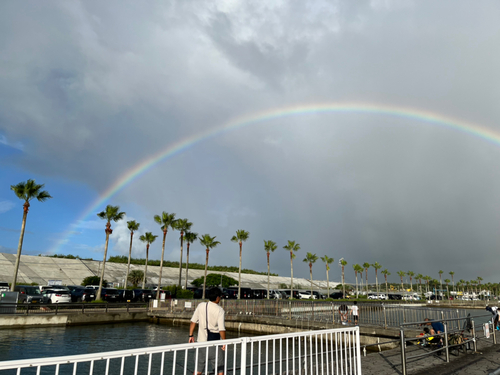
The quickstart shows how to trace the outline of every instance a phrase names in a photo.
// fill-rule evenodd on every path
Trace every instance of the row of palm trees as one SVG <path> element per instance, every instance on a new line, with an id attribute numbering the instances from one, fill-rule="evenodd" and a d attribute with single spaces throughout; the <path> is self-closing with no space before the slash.
<path id="1" fill-rule="evenodd" d="M 189 266 L 189 246 L 197 240 L 206 248 L 206 257 L 204 278 L 206 282 L 209 255 L 209 251 L 221 243 L 207 233 L 201 236 L 191 231 L 192 223 L 187 219 L 176 219 L 176 213 L 161 212 L 163 214 L 154 216 L 154 221 L 159 224 L 163 234 L 162 252 L 160 264 L 159 279 L 158 285 L 161 285 L 162 274 L 166 237 L 169 229 L 180 231 L 180 253 L 178 286 L 180 289 L 182 277 L 183 245 L 185 240 L 187 244 L 185 287 L 187 290 L 187 285 Z M 42 202 L 52 198 L 48 192 L 43 190 L 45 184 L 38 184 L 32 179 L 10 187 L 18 197 L 24 201 L 24 211 L 21 232 L 18 246 L 16 262 L 11 290 L 15 288 L 27 216 L 32 199 Z M 120 212 L 119 206 L 108 205 L 104 210 L 96 215 L 107 222 L 105 230 L 106 235 L 103 264 L 101 272 L 98 295 L 101 294 L 107 256 L 109 237 L 112 233 L 111 222 L 117 222 L 124 218 L 126 212 Z M 361 265 L 357 264 L 353 265 L 356 281 L 356 292 L 358 296 L 358 275 L 362 276 L 365 271 L 365 285 L 368 292 L 368 271 L 369 267 L 374 268 L 377 294 L 379 292 L 378 271 L 383 266 L 376 262 L 372 264 L 366 262 Z M 241 290 L 242 244 L 249 239 L 249 232 L 239 228 L 230 240 L 239 244 L 239 265 L 238 298 L 240 298 Z M 296 256 L 295 253 L 300 250 L 300 244 L 290 240 L 283 248 L 290 253 L 291 277 L 290 290 L 293 297 L 293 260 Z M 146 258 L 143 284 L 145 288 L 149 251 L 150 246 L 159 235 L 154 235 L 150 232 L 146 232 L 138 238 L 146 244 Z M 411 271 L 398 271 L 403 289 L 403 277 L 407 275 L 410 279 L 411 290 L 413 290 L 413 277 L 420 282 L 420 291 L 423 279 L 429 286 L 432 277 L 420 274 L 416 275 Z M 127 226 L 130 231 L 130 241 L 126 280 L 129 278 L 131 255 L 134 233 L 139 230 L 140 224 L 134 220 L 127 221 Z M 264 249 L 267 254 L 268 277 L 267 290 L 269 299 L 270 276 L 270 253 L 277 249 L 276 243 L 270 240 L 264 240 Z M 312 266 L 318 259 L 318 255 L 307 252 L 306 257 L 302 260 L 310 266 L 311 295 L 313 287 L 313 275 Z M 330 295 L 329 278 L 330 265 L 335 261 L 326 255 L 320 258 L 326 264 L 327 287 Z M 456 285 L 476 285 L 480 287 L 482 278 L 478 276 L 477 280 L 469 281 L 460 280 Z M 342 272 L 342 283 L 344 296 L 345 288 L 344 267 L 349 263 L 342 257 L 339 261 Z M 384 276 L 387 291 L 387 276 L 392 274 L 385 268 L 381 272 Z M 455 290 L 454 272 L 450 271 L 451 281 Z M 445 271 L 439 270 L 440 285 L 442 290 L 442 275 Z M 160 293 L 158 287 L 156 298 L 159 299 Z M 447 289 L 450 280 L 445 278 Z M 203 299 L 205 296 L 205 281 L 203 289 Z"/>

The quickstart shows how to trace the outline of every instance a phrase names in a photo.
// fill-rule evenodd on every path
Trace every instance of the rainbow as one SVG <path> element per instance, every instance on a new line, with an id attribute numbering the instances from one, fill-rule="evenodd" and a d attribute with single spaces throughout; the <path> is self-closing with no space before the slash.
<path id="1" fill-rule="evenodd" d="M 56 253 L 60 246 L 66 242 L 76 224 L 85 219 L 91 214 L 103 209 L 106 202 L 120 191 L 160 163 L 200 143 L 228 132 L 272 120 L 300 115 L 305 115 L 329 113 L 344 113 L 382 115 L 403 118 L 427 123 L 462 132 L 493 143 L 500 145 L 500 134 L 486 127 L 462 121 L 435 113 L 411 108 L 373 104 L 353 103 L 327 103 L 323 104 L 314 104 L 272 109 L 236 118 L 231 120 L 219 127 L 210 129 L 183 139 L 176 143 L 171 145 L 138 163 L 124 173 L 99 196 L 80 216 L 70 227 L 63 236 L 61 241 L 49 252 Z"/>

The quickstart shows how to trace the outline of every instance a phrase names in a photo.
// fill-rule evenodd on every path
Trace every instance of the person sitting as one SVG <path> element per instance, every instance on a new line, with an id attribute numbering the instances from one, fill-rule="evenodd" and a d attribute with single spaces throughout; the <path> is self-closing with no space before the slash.
<path id="1" fill-rule="evenodd" d="M 421 338 L 422 338 L 422 340 L 418 340 L 417 343 L 423 346 L 428 346 L 432 343 L 437 343 L 433 340 L 437 339 L 433 336 L 435 335 L 435 331 L 432 328 L 426 327 L 423 328 L 423 333 L 422 333 L 416 337 Z"/>
<path id="2" fill-rule="evenodd" d="M 435 343 L 439 346 L 438 347 L 442 346 L 442 335 L 444 335 L 444 331 L 445 331 L 443 323 L 442 323 L 438 321 L 430 321 L 430 319 L 425 317 L 426 325 L 431 326 L 433 331 L 436 336 L 433 338 L 436 340 L 431 341 L 431 343 Z"/>

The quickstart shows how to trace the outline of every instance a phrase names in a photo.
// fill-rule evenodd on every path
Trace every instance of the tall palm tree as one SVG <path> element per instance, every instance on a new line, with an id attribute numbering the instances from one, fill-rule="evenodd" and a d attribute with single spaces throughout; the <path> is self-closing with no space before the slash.
<path id="1" fill-rule="evenodd" d="M 196 241 L 198 237 L 198 233 L 190 232 L 186 232 L 184 235 L 184 239 L 186 240 L 187 244 L 186 263 L 186 271 L 185 284 L 185 288 L 183 289 L 187 290 L 188 275 L 189 265 L 189 256 L 190 244 L 195 242 Z"/>
<path id="2" fill-rule="evenodd" d="M 376 285 L 377 297 L 379 292 L 378 281 L 378 269 L 382 268 L 382 264 L 381 266 L 378 262 L 375 262 L 375 263 L 371 265 L 375 270 L 376 281 Z"/>
<path id="3" fill-rule="evenodd" d="M 291 291 L 290 296 L 291 300 L 293 297 L 293 260 L 295 257 L 294 251 L 295 252 L 299 250 L 300 250 L 300 244 L 299 244 L 294 241 L 292 241 L 288 240 L 288 244 L 282 248 L 290 252 L 291 272 L 291 283 L 290 287 Z"/>
<path id="4" fill-rule="evenodd" d="M 98 293 L 96 299 L 101 299 L 102 286 L 104 278 L 105 266 L 107 255 L 108 246 L 109 240 L 109 236 L 112 232 L 111 225 L 111 221 L 116 222 L 123 219 L 126 214 L 125 212 L 119 212 L 120 208 L 117 206 L 107 205 L 105 210 L 97 214 L 98 217 L 107 221 L 105 230 L 106 236 L 104 255 L 103 263 L 100 277 Z"/>
<path id="5" fill-rule="evenodd" d="M 453 291 L 455 291 L 454 275 L 455 273 L 454 271 L 450 271 L 449 273 L 451 277 L 453 287 Z"/>
<path id="6" fill-rule="evenodd" d="M 330 258 L 326 255 L 320 258 L 325 263 L 326 267 L 327 285 L 328 297 L 330 296 L 329 289 L 329 271 L 330 269 L 329 264 L 333 263 L 334 262 L 334 258 Z"/>
<path id="7" fill-rule="evenodd" d="M 415 279 L 419 281 L 420 285 L 420 295 L 422 292 L 422 287 L 421 289 L 422 283 L 423 275 L 419 273 L 419 274 L 416 275 Z"/>
<path id="8" fill-rule="evenodd" d="M 310 270 L 310 276 L 311 294 L 311 298 L 313 298 L 313 279 L 312 266 L 318 259 L 317 255 L 309 252 L 307 252 L 306 256 L 303 260 L 303 262 L 308 263 Z"/>
<path id="9" fill-rule="evenodd" d="M 342 257 L 339 261 L 339 263 L 341 266 L 342 280 L 343 294 L 343 298 L 345 298 L 345 285 L 344 270 L 345 266 L 349 263 L 343 258 Z"/>
<path id="10" fill-rule="evenodd" d="M 363 267 L 365 271 L 366 289 L 367 295 L 368 293 L 368 270 L 371 265 L 367 262 L 365 262 L 364 264 L 363 262 Z"/>
<path id="11" fill-rule="evenodd" d="M 267 265 L 268 271 L 267 290 L 267 299 L 270 299 L 269 291 L 270 287 L 270 253 L 276 251 L 277 247 L 276 243 L 270 240 L 266 241 L 265 239 L 264 242 L 264 247 L 267 254 Z"/>
<path id="12" fill-rule="evenodd" d="M 429 291 L 429 283 L 432 278 L 429 276 L 427 275 L 423 277 L 423 278 L 426 283 L 426 293 L 430 292 Z"/>
<path id="13" fill-rule="evenodd" d="M 441 291 L 443 289 L 442 286 L 442 275 L 444 272 L 443 270 L 440 270 L 438 271 L 439 275 L 439 279 L 440 287 Z"/>
<path id="14" fill-rule="evenodd" d="M 407 271 L 407 273 L 406 273 L 409 277 L 410 278 L 411 292 L 413 292 L 412 280 L 414 275 L 415 275 L 413 271 Z"/>
<path id="15" fill-rule="evenodd" d="M 403 281 L 403 277 L 407 274 L 403 271 L 399 271 L 396 273 L 400 276 L 401 280 L 401 289 L 404 290 Z"/>
<path id="16" fill-rule="evenodd" d="M 130 239 L 129 254 L 128 258 L 127 269 L 124 288 L 125 287 L 126 288 L 128 283 L 129 277 L 130 267 L 133 238 L 134 232 L 138 230 L 140 226 L 141 225 L 134 220 L 132 220 L 127 222 L 127 226 L 130 231 L 131 235 Z"/>
<path id="17" fill-rule="evenodd" d="M 356 285 L 356 298 L 359 298 L 358 285 L 358 272 L 360 265 L 358 264 L 353 264 L 352 266 L 355 273 Z"/>
<path id="18" fill-rule="evenodd" d="M 242 257 L 242 243 L 246 241 L 249 237 L 249 232 L 242 229 L 236 231 L 236 235 L 231 238 L 231 241 L 239 243 L 239 269 L 238 290 L 238 299 L 240 299 L 241 287 L 241 279 Z"/>
<path id="19" fill-rule="evenodd" d="M 181 288 L 182 272 L 183 247 L 183 245 L 184 233 L 190 230 L 192 225 L 192 223 L 188 221 L 187 217 L 184 219 L 180 219 L 176 220 L 175 226 L 175 230 L 176 229 L 180 231 L 180 255 L 179 270 L 179 274 L 178 287 Z"/>
<path id="20" fill-rule="evenodd" d="M 142 242 L 146 243 L 146 256 L 145 265 L 144 276 L 142 285 L 142 289 L 145 289 L 147 270 L 150 244 L 152 244 L 158 236 L 154 235 L 150 232 L 146 232 L 145 234 L 140 236 L 139 238 Z M 158 286 L 158 291 L 160 288 L 160 283 Z"/>
<path id="21" fill-rule="evenodd" d="M 466 292 L 465 291 L 464 287 L 466 283 L 464 279 L 460 279 L 459 282 L 459 283 L 462 287 L 462 293 Z"/>
<path id="22" fill-rule="evenodd" d="M 168 213 L 163 211 L 161 215 L 154 215 L 154 221 L 161 226 L 163 233 L 162 253 L 160 262 L 159 279 L 158 283 L 156 299 L 159 300 L 160 296 L 160 292 L 162 279 L 162 273 L 164 257 L 166 237 L 169 228 L 175 231 L 176 227 L 175 213 Z"/>
<path id="23" fill-rule="evenodd" d="M 449 299 L 449 286 L 450 280 L 448 279 L 443 280 L 445 281 L 447 289 L 447 295 Z"/>
<path id="24" fill-rule="evenodd" d="M 11 185 L 11 189 L 19 199 L 24 200 L 23 209 L 23 215 L 21 231 L 18 245 L 16 261 L 14 269 L 13 280 L 11 284 L 11 291 L 14 291 L 16 283 L 22 249 L 23 240 L 25 231 L 26 222 L 31 200 L 36 199 L 41 202 L 43 202 L 48 199 L 52 198 L 48 192 L 43 190 L 45 184 L 36 184 L 35 180 L 30 179 L 25 182 L 21 182 L 16 185 Z"/>
<path id="25" fill-rule="evenodd" d="M 388 289 L 387 276 L 389 276 L 392 274 L 386 269 L 385 269 L 380 273 L 384 274 L 386 287 L 386 294 L 388 291 Z M 387 297 L 388 299 L 388 294 Z"/>
<path id="26" fill-rule="evenodd" d="M 210 249 L 214 248 L 221 243 L 219 241 L 215 241 L 216 236 L 212 237 L 208 234 L 204 234 L 203 236 L 199 237 L 200 243 L 204 246 L 206 247 L 206 259 L 204 277 L 203 292 L 202 299 L 205 299 L 206 286 L 207 272 L 209 256 L 209 253 Z"/>
<path id="27" fill-rule="evenodd" d="M 481 293 L 481 281 L 484 279 L 481 277 L 477 277 L 478 289 L 478 293 Z"/>

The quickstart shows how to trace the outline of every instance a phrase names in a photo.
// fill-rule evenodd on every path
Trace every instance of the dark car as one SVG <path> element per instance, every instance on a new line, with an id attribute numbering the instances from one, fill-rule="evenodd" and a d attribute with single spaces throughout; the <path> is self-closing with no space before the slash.
<path id="1" fill-rule="evenodd" d="M 101 300 L 109 302 L 118 302 L 119 300 L 119 290 L 112 288 L 103 288 L 101 292 Z"/>
<path id="2" fill-rule="evenodd" d="M 335 299 L 343 299 L 344 297 L 343 298 L 343 293 L 341 292 L 334 292 L 330 294 L 330 298 Z"/>
<path id="3" fill-rule="evenodd" d="M 69 289 L 71 294 L 71 298 L 72 302 L 87 302 L 95 300 L 97 291 L 96 290 L 92 288 L 88 288 L 81 286 L 68 286 Z"/>
<path id="4" fill-rule="evenodd" d="M 119 296 L 118 300 L 121 302 L 133 302 L 134 298 L 134 294 L 133 290 L 123 289 L 124 290 L 119 290 Z"/>
<path id="5" fill-rule="evenodd" d="M 252 289 L 251 292 L 251 298 L 254 299 L 263 299 L 267 298 L 267 290 L 265 289 Z"/>
<path id="6" fill-rule="evenodd" d="M 223 298 L 228 299 L 237 299 L 238 293 L 238 291 L 233 289 L 227 289 L 227 288 L 223 290 Z"/>
<path id="7" fill-rule="evenodd" d="M 203 290 L 200 288 L 193 287 L 189 287 L 186 289 L 193 292 L 193 298 L 196 299 L 201 299 L 203 294 Z"/>
<path id="8" fill-rule="evenodd" d="M 313 295 L 317 296 L 316 297 L 316 299 L 326 299 L 326 296 L 316 291 L 313 291 Z"/>
<path id="9" fill-rule="evenodd" d="M 39 288 L 35 286 L 20 285 L 16 285 L 14 291 L 19 293 L 18 296 L 18 303 L 28 303 L 39 304 L 43 302 L 43 297 L 41 293 Z"/>
<path id="10" fill-rule="evenodd" d="M 134 296 L 134 302 L 147 302 L 152 299 L 154 298 L 153 291 L 146 289 L 135 289 L 133 290 Z"/>
<path id="11" fill-rule="evenodd" d="M 389 299 L 390 300 L 402 300 L 402 295 L 400 294 L 390 294 L 388 295 Z"/>

